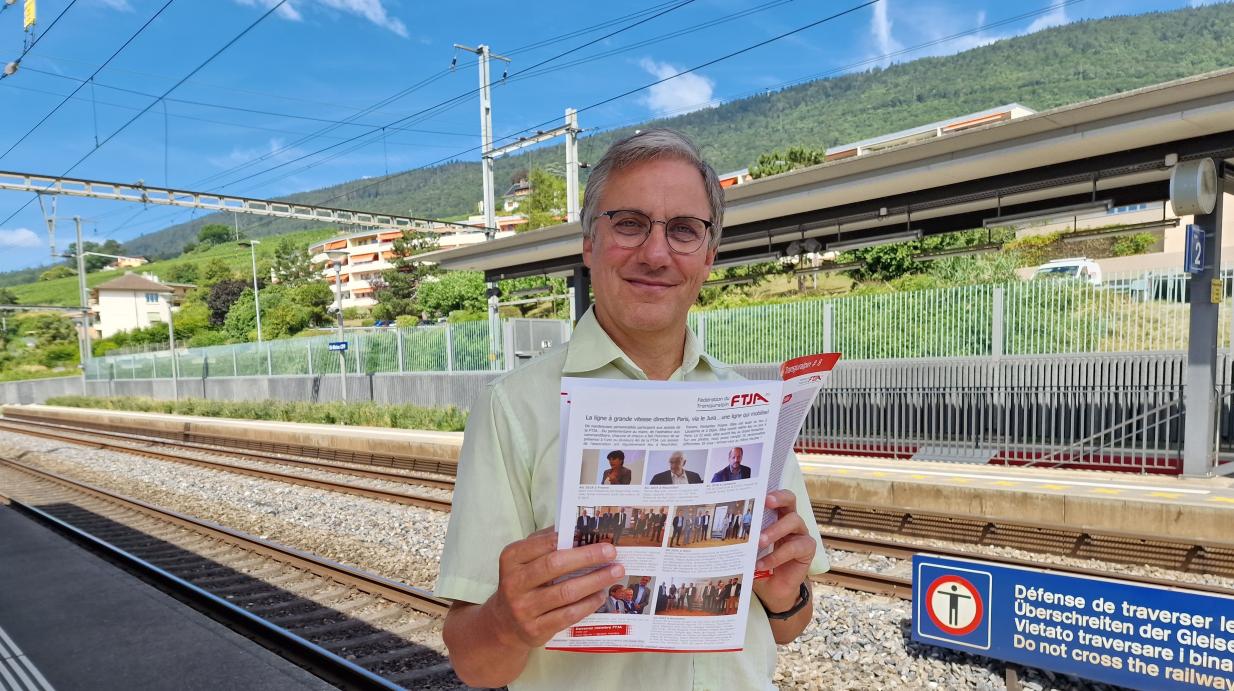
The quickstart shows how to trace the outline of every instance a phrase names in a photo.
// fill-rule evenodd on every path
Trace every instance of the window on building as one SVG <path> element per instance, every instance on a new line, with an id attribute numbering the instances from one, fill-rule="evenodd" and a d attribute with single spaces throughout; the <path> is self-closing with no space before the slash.
<path id="1" fill-rule="evenodd" d="M 145 301 L 148 303 L 159 303 L 159 297 L 157 293 L 145 293 Z"/>
<path id="2" fill-rule="evenodd" d="M 157 312 L 148 312 L 147 315 L 148 321 L 151 323 L 162 322 L 162 317 L 161 313 Z"/>

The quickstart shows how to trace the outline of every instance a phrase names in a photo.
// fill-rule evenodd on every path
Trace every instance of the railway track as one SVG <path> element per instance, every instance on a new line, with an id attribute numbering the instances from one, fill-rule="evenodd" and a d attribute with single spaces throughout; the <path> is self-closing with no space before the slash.
<path id="1" fill-rule="evenodd" d="M 324 461 L 332 463 L 348 463 L 366 467 L 407 471 L 422 477 L 427 481 L 436 480 L 448 483 L 451 490 L 457 463 L 452 459 L 429 458 L 416 456 L 383 454 L 311 444 L 297 444 L 200 433 L 188 429 L 170 430 L 78 421 L 71 425 L 48 421 L 36 412 L 9 408 L 0 419 L 25 423 L 29 422 L 74 429 L 89 430 L 200 445 L 204 447 L 248 451 L 267 456 L 280 455 L 297 459 Z"/>
<path id="2" fill-rule="evenodd" d="M 891 571 L 881 572 L 835 566 L 827 573 L 814 577 L 814 581 L 861 591 L 907 599 L 911 599 L 912 583 L 909 573 L 912 557 L 917 554 L 963 559 L 976 559 L 1011 567 L 1042 568 L 1039 562 L 984 553 L 978 554 L 969 551 L 911 544 L 886 538 L 868 538 L 823 531 L 824 542 L 829 550 L 839 550 L 859 555 L 877 555 L 891 558 L 903 562 Z M 1084 567 L 1050 564 L 1048 568 L 1054 571 L 1088 577 L 1117 579 L 1142 585 L 1172 588 L 1182 586 L 1194 591 L 1234 597 L 1234 588 L 1194 583 L 1181 584 L 1178 580 L 1134 575 Z"/>
<path id="3" fill-rule="evenodd" d="M 984 547 L 1002 547 L 1119 564 L 1146 565 L 1193 573 L 1234 577 L 1234 543 L 1225 544 L 1170 541 L 1147 535 L 1090 532 L 1057 525 L 995 522 L 980 516 L 948 515 L 902 511 L 861 503 L 818 500 L 811 502 L 815 516 L 829 548 L 907 560 L 916 552 L 964 558 L 974 558 L 1021 566 L 1034 564 L 1021 560 L 999 558 L 989 554 L 911 544 L 911 540 L 937 540 Z M 365 496 L 449 511 L 450 501 L 425 496 L 386 491 L 249 468 L 157 451 L 154 446 L 169 446 L 182 452 L 219 455 L 245 460 L 369 478 L 453 489 L 453 480 L 413 473 L 405 474 L 387 470 L 348 467 L 329 462 L 266 451 L 241 450 L 197 441 L 187 441 L 120 431 L 48 423 L 23 416 L 19 425 L 0 419 L 0 429 L 208 467 Z M 905 598 L 911 597 L 911 582 L 906 575 L 880 574 L 838 565 L 818 580 L 851 589 Z M 1163 585 L 1178 585 L 1173 581 L 1133 578 L 1100 570 L 1050 566 L 1058 570 Z M 895 538 L 859 538 L 838 531 L 846 528 Z M 454 467 L 444 463 L 437 470 L 454 471 Z M 1213 592 L 1231 592 L 1217 587 Z"/>
<path id="4" fill-rule="evenodd" d="M 211 456 L 278 466 L 306 469 L 314 472 L 346 475 L 405 485 L 422 485 L 426 482 L 420 478 L 392 472 L 351 468 L 317 461 L 217 448 L 203 444 L 145 437 L 129 433 L 109 432 L 23 420 L 20 424 L 4 420 L 0 424 L 0 430 L 129 454 L 310 487 L 446 512 L 450 511 L 451 501 L 441 497 L 401 490 L 393 490 L 262 468 L 215 460 Z M 437 481 L 439 487 L 453 488 L 453 482 Z M 159 450 L 170 446 L 172 451 Z"/>
<path id="5" fill-rule="evenodd" d="M 196 606 L 337 683 L 362 687 L 454 688 L 461 686 L 445 657 L 439 651 L 439 624 L 449 604 L 428 592 L 310 554 L 127 497 L 31 466 L 15 458 L 0 457 L 0 476 L 10 501 L 32 515 L 85 542 Z"/>

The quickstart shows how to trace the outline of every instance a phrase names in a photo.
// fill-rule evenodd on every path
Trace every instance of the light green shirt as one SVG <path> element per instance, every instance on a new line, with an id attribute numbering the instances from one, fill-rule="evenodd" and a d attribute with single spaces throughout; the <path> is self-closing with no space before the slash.
<path id="1" fill-rule="evenodd" d="M 577 325 L 570 342 L 495 380 L 472 406 L 461 452 L 450 522 L 435 592 L 439 597 L 478 604 L 486 601 L 497 589 L 499 553 L 507 545 L 555 523 L 557 508 L 561 376 L 646 380 L 645 374 L 620 351 L 589 310 Z M 573 691 L 581 689 L 772 689 L 777 652 L 765 612 L 756 596 L 751 604 L 743 652 L 688 654 L 652 653 L 604 654 L 533 650 L 524 672 L 509 688 Z M 743 379 L 738 373 L 702 352 L 694 335 L 688 328 L 682 364 L 671 376 L 670 381 L 725 381 Z M 816 542 L 820 538 L 796 457 L 786 463 L 782 484 L 798 497 L 798 509 Z M 821 542 L 809 572 L 822 574 L 829 566 Z"/>

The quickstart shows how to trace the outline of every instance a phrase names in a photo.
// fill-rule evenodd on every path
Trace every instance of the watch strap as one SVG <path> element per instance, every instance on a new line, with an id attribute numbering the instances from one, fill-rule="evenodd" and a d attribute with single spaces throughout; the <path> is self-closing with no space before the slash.
<path id="1" fill-rule="evenodd" d="M 800 586 L 799 596 L 797 602 L 789 609 L 783 612 L 766 612 L 768 619 L 782 620 L 790 618 L 803 609 L 810 600 L 810 591 L 805 582 L 803 581 Z"/>

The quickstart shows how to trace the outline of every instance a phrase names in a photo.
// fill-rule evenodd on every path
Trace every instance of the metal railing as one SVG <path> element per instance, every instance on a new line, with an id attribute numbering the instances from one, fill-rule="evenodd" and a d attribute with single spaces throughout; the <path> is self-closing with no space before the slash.
<path id="1" fill-rule="evenodd" d="M 379 329 L 348 332 L 347 337 L 349 348 L 343 355 L 347 372 L 351 374 L 433 371 L 482 371 L 504 367 L 500 349 L 495 363 L 490 366 L 488 322 L 466 322 L 421 327 Z M 338 374 L 341 366 L 339 353 L 328 349 L 337 336 L 323 335 L 312 337 L 196 348 L 178 348 L 174 355 L 179 378 Z M 86 378 L 94 380 L 117 380 L 171 378 L 173 353 L 165 349 L 160 351 L 93 358 L 88 364 Z"/>
<path id="2" fill-rule="evenodd" d="M 1016 355 L 1155 352 L 1186 349 L 1189 308 L 1185 301 L 1187 277 L 1175 274 L 1110 275 L 1100 287 L 1076 281 L 1044 280 L 867 295 L 691 312 L 688 320 L 709 353 L 730 364 L 774 363 L 813 352 L 842 352 L 846 360 L 872 360 L 957 357 L 1008 357 Z M 504 361 L 504 346 L 498 348 L 496 363 L 489 361 L 488 321 L 444 325 L 370 330 L 349 333 L 348 370 L 354 372 L 479 371 L 512 367 Z M 183 362 L 182 377 L 337 373 L 339 358 L 325 347 L 334 336 L 319 337 L 177 350 L 177 363 Z M 93 358 L 87 374 L 89 379 L 170 377 L 170 355 L 164 350 Z M 1223 277 L 1227 294 L 1234 294 L 1234 272 L 1224 270 Z M 1230 324 L 1232 300 L 1220 305 L 1220 320 Z M 1230 345 L 1230 328 L 1220 329 L 1220 348 Z"/>
<path id="3" fill-rule="evenodd" d="M 824 388 L 806 422 L 798 443 L 807 451 L 851 455 L 870 455 L 986 463 L 1061 465 L 1146 472 L 1176 472 L 1182 440 L 1181 391 L 1177 386 L 1133 385 L 1083 386 L 1010 386 L 870 388 Z"/>

